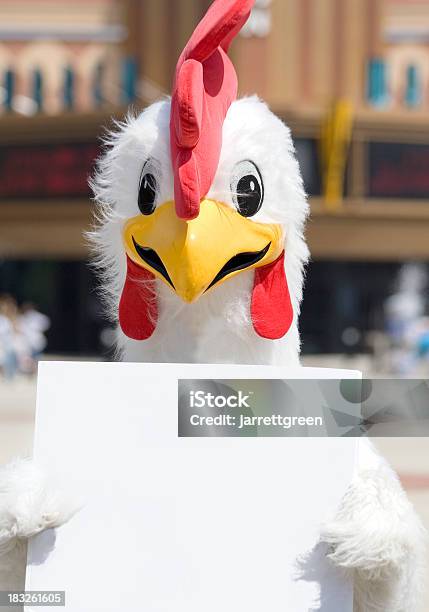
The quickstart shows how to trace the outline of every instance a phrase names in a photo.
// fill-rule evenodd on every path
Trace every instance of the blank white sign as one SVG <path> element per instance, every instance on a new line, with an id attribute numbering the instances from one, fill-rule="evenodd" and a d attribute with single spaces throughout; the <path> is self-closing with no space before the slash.
<path id="1" fill-rule="evenodd" d="M 333 514 L 353 474 L 357 444 L 353 439 L 309 438 L 177 438 L 177 378 L 285 378 L 283 369 L 272 367 L 43 362 L 39 367 L 35 449 L 35 459 L 64 483 L 83 507 L 64 527 L 36 536 L 29 546 L 26 590 L 65 590 L 67 612 L 126 612 L 136 609 L 149 612 L 306 612 L 310 610 L 352 612 L 352 586 L 327 563 L 323 546 L 318 545 L 319 525 Z M 356 373 L 303 369 L 288 378 L 355 377 Z"/>

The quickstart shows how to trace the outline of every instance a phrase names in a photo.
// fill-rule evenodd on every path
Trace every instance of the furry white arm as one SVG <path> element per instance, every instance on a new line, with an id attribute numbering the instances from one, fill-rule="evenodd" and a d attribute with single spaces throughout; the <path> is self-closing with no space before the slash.
<path id="1" fill-rule="evenodd" d="M 76 510 L 60 491 L 35 464 L 33 461 L 20 459 L 0 468 L 0 590 L 23 589 L 25 577 L 26 545 L 29 538 L 44 530 L 59 526 L 68 520 Z"/>
<path id="2" fill-rule="evenodd" d="M 343 499 L 335 519 L 323 528 L 321 538 L 330 548 L 329 558 L 335 565 L 352 574 L 354 582 L 354 612 L 415 612 L 418 608 L 425 579 L 426 533 L 396 475 L 387 463 L 377 454 L 368 440 L 362 439 L 361 444 L 359 470 Z"/>

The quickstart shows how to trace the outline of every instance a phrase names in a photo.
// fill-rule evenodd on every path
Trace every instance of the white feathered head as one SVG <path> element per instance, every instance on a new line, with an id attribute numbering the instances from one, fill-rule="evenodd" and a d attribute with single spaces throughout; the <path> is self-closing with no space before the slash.
<path id="1" fill-rule="evenodd" d="M 137 117 L 129 116 L 108 139 L 106 154 L 99 160 L 97 172 L 92 184 L 98 206 L 97 227 L 91 236 L 95 245 L 97 261 L 103 272 L 104 286 L 112 319 L 119 320 L 121 345 L 148 344 L 159 355 L 161 346 L 165 347 L 165 360 L 176 360 L 171 352 L 184 350 L 189 341 L 183 334 L 192 334 L 194 353 L 198 350 L 198 334 L 207 342 L 207 329 L 244 339 L 246 347 L 259 346 L 292 335 L 296 354 L 299 350 L 296 323 L 302 291 L 303 267 L 309 254 L 302 234 L 308 207 L 289 129 L 256 97 L 236 100 L 237 82 L 235 72 L 227 54 L 229 44 L 248 17 L 253 0 L 215 0 L 192 36 L 178 62 L 172 98 L 153 104 Z M 174 350 L 165 337 L 169 334 L 174 336 Z"/>

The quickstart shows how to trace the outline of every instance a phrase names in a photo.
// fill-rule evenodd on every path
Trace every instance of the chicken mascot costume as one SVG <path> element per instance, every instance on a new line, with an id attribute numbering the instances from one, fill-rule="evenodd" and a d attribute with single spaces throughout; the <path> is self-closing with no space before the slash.
<path id="1" fill-rule="evenodd" d="M 299 366 L 300 341 L 297 323 L 302 292 L 303 268 L 309 256 L 303 233 L 308 207 L 289 129 L 256 96 L 237 100 L 237 77 L 227 49 L 249 16 L 254 0 L 215 0 L 194 32 L 178 60 L 172 97 L 155 103 L 137 117 L 129 117 L 110 138 L 92 184 L 97 200 L 97 226 L 92 236 L 109 314 L 117 323 L 117 353 L 124 361 L 253 364 L 283 366 L 286 378 Z M 424 532 L 393 471 L 363 438 L 360 443 L 359 469 L 332 521 L 323 528 L 319 538 L 328 545 L 327 560 L 353 576 L 355 612 L 412 612 L 418 610 L 420 589 L 424 581 Z M 58 526 L 68 518 L 67 507 L 32 461 L 18 461 L 3 468 L 0 477 L 0 589 L 23 588 L 26 540 L 46 528 Z"/>

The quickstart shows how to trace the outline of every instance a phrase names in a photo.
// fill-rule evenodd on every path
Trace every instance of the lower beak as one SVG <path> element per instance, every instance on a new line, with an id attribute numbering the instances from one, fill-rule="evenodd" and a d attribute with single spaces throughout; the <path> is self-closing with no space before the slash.
<path id="1" fill-rule="evenodd" d="M 283 250 L 283 235 L 281 225 L 258 223 L 242 216 L 228 205 L 208 199 L 200 202 L 200 211 L 197 218 L 187 221 L 177 218 L 174 202 L 167 202 L 156 208 L 154 213 L 146 216 L 140 215 L 130 219 L 124 226 L 124 241 L 127 254 L 136 264 L 149 270 L 171 288 L 186 302 L 192 302 L 213 287 L 245 270 L 266 265 L 276 260 Z"/>

